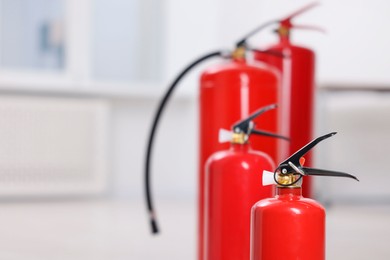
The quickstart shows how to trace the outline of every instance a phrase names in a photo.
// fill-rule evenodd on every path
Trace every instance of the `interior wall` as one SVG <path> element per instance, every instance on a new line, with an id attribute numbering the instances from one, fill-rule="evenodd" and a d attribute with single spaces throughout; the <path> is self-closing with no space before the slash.
<path id="1" fill-rule="evenodd" d="M 169 198 L 193 198 L 195 194 L 197 165 L 197 103 L 195 98 L 173 97 L 172 101 L 163 114 L 155 137 L 154 150 L 152 155 L 151 172 L 153 194 L 156 198 L 160 197 Z M 119 100 L 113 103 L 112 134 L 113 139 L 112 166 L 112 194 L 116 197 L 141 199 L 144 195 L 144 166 L 147 140 L 158 100 L 153 98 L 141 100 Z"/>
<path id="2" fill-rule="evenodd" d="M 390 203 L 390 192 L 387 186 L 387 164 L 390 158 L 390 122 L 385 119 L 390 118 L 390 91 L 340 91 L 322 90 L 319 95 L 323 100 L 321 106 L 322 114 L 316 119 L 323 125 L 318 131 L 338 131 L 337 135 L 330 140 L 325 142 L 316 149 L 318 167 L 343 171 L 351 173 L 357 176 L 361 182 L 356 182 L 349 179 L 325 178 L 316 180 L 317 194 L 321 200 L 329 203 L 342 202 L 367 203 Z"/>

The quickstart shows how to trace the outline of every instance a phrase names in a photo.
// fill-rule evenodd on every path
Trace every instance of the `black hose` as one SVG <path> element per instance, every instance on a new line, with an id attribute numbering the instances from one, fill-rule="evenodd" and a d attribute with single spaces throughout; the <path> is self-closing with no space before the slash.
<path id="1" fill-rule="evenodd" d="M 151 195 L 150 182 L 150 171 L 151 153 L 155 134 L 159 120 L 167 102 L 169 99 L 175 88 L 182 78 L 193 68 L 200 63 L 204 61 L 213 57 L 219 56 L 223 56 L 223 53 L 220 51 L 216 51 L 205 55 L 197 59 L 186 67 L 175 79 L 169 87 L 163 98 L 161 100 L 154 118 L 148 141 L 147 148 L 145 163 L 145 186 L 147 207 L 149 215 L 152 231 L 153 235 L 159 232 Z"/>
<path id="2" fill-rule="evenodd" d="M 246 43 L 248 39 L 263 29 L 271 25 L 279 22 L 279 20 L 273 20 L 268 22 L 267 22 L 257 27 L 253 30 L 244 36 L 241 40 L 237 41 L 236 45 L 237 47 L 242 46 L 246 46 Z"/>

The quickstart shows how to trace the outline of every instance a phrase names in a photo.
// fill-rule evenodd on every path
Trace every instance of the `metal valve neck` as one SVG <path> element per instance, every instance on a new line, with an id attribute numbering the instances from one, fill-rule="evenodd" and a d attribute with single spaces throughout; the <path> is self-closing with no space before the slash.
<path id="1" fill-rule="evenodd" d="M 232 52 L 231 56 L 233 60 L 245 60 L 246 56 L 246 47 L 244 46 L 239 46 Z"/>
<path id="2" fill-rule="evenodd" d="M 300 187 L 283 187 L 277 186 L 275 195 L 279 198 L 288 197 L 291 199 L 295 198 L 294 197 L 299 199 L 300 198 L 302 197 L 302 188 Z"/>
<path id="3" fill-rule="evenodd" d="M 280 37 L 284 38 L 288 38 L 290 34 L 290 28 L 284 26 L 280 26 L 277 31 Z"/>
<path id="4" fill-rule="evenodd" d="M 245 133 L 241 132 L 239 133 L 233 133 L 231 143 L 234 144 L 243 144 L 247 143 L 248 139 L 248 137 Z"/>
<path id="5" fill-rule="evenodd" d="M 282 174 L 278 173 L 274 175 L 274 177 L 277 184 L 278 184 L 277 187 L 281 187 L 286 188 L 286 187 L 293 188 L 301 188 L 302 184 L 302 175 L 301 175 L 298 173 L 294 173 Z"/>

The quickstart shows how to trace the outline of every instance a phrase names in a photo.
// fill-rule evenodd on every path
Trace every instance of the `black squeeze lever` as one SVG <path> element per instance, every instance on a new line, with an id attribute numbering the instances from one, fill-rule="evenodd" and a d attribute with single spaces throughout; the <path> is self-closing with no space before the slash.
<path id="1" fill-rule="evenodd" d="M 261 130 L 254 129 L 254 125 L 253 120 L 257 117 L 266 112 L 273 109 L 277 108 L 277 104 L 272 104 L 265 107 L 263 107 L 256 111 L 246 118 L 234 124 L 232 128 L 234 133 L 244 133 L 249 136 L 250 134 L 254 134 L 272 137 L 279 138 L 286 140 L 289 140 L 289 138 L 273 133 Z"/>
<path id="2" fill-rule="evenodd" d="M 261 135 L 266 136 L 278 138 L 286 140 L 289 140 L 289 138 L 273 133 L 261 130 L 254 129 L 255 125 L 253 121 L 255 118 L 268 111 L 276 108 L 277 106 L 276 104 L 272 104 L 261 108 L 256 111 L 244 119 L 239 121 L 232 126 L 232 132 L 224 129 L 220 129 L 220 135 L 219 140 L 221 143 L 225 142 L 232 141 L 232 134 L 243 134 L 243 138 L 242 142 L 247 142 L 251 134 Z"/>
<path id="3" fill-rule="evenodd" d="M 278 138 L 288 141 L 291 139 L 289 138 L 284 136 L 269 132 L 261 130 L 253 129 L 252 129 L 251 133 L 254 134 L 266 136 Z"/>
<path id="4" fill-rule="evenodd" d="M 242 133 L 242 132 L 249 135 L 253 129 L 254 126 L 253 121 L 255 118 L 268 111 L 276 108 L 277 106 L 276 104 L 272 104 L 265 107 L 263 107 L 259 109 L 250 115 L 246 118 L 240 121 L 239 121 L 232 126 L 233 130 L 233 132 L 238 133 Z"/>
<path id="5" fill-rule="evenodd" d="M 334 136 L 337 132 L 331 132 L 331 133 L 321 136 L 315 139 L 303 147 L 288 158 L 279 165 L 275 171 L 275 175 L 277 172 L 282 175 L 289 174 L 301 174 L 300 178 L 293 183 L 298 182 L 301 177 L 306 175 L 325 176 L 342 177 L 346 177 L 354 179 L 358 181 L 358 178 L 353 175 L 347 173 L 313 168 L 303 167 L 300 162 L 300 159 L 316 145 L 320 142 L 330 137 Z"/>

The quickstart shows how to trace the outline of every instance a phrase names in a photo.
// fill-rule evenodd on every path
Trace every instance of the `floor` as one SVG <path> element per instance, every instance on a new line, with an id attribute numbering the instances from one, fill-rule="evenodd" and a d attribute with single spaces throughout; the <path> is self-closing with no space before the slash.
<path id="1" fill-rule="evenodd" d="M 9 260 L 66 260 L 110 260 L 133 259 L 137 260 L 150 259 L 190 260 L 195 258 L 195 230 L 194 203 L 190 201 L 172 201 L 158 202 L 158 210 L 162 232 L 158 237 L 150 235 L 143 201 L 133 201 L 85 200 L 81 201 L 5 203 L 0 203 L 0 259 Z M 390 206 L 350 206 L 334 206 L 327 211 L 327 259 L 336 260 L 365 260 L 370 259 L 381 260 L 390 259 Z"/>

